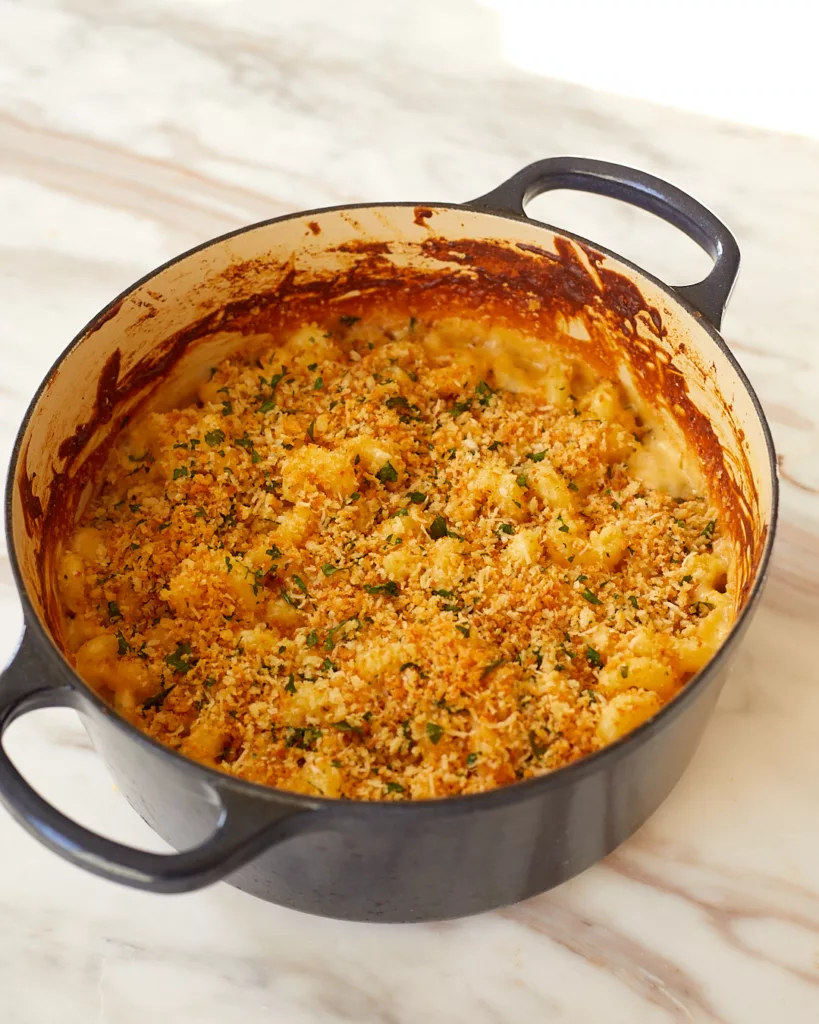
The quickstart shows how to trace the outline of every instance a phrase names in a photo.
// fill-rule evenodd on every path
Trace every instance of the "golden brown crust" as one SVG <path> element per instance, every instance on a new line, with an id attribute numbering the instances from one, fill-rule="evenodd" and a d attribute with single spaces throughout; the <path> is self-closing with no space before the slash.
<path id="1" fill-rule="evenodd" d="M 305 327 L 261 355 L 227 360 L 201 388 L 201 404 L 141 418 L 109 455 L 99 496 L 91 502 L 59 563 L 59 591 L 71 616 L 65 631 L 80 672 L 139 727 L 190 756 L 255 781 L 298 790 L 359 799 L 423 798 L 474 792 L 555 769 L 608 743 L 668 700 L 714 651 L 734 615 L 731 567 L 721 551 L 719 514 L 703 494 L 674 497 L 640 483 L 632 459 L 650 446 L 647 429 L 617 386 L 555 349 L 533 388 L 520 391 L 505 355 L 515 341 L 514 332 L 469 321 L 420 322 L 383 315 Z"/>

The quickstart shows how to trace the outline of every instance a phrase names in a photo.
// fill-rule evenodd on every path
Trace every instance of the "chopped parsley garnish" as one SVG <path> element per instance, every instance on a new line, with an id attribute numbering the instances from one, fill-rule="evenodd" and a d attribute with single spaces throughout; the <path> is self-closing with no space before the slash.
<path id="1" fill-rule="evenodd" d="M 439 515 L 434 518 L 434 519 L 429 528 L 429 534 L 432 539 L 435 540 L 441 539 L 447 537 L 449 532 L 446 521 L 443 516 Z"/>
<path id="2" fill-rule="evenodd" d="M 710 520 L 707 524 L 703 530 L 701 531 L 701 535 L 705 537 L 707 540 L 711 540 L 713 537 L 716 529 L 717 521 L 715 520 Z"/>
<path id="3" fill-rule="evenodd" d="M 496 440 L 491 443 L 488 447 L 488 450 L 492 452 L 498 451 L 500 447 L 504 445 L 504 443 Z"/>
<path id="4" fill-rule="evenodd" d="M 118 650 L 117 652 L 119 656 L 123 656 L 131 652 L 132 648 L 131 644 L 126 640 L 121 630 L 118 630 L 115 635 L 118 645 Z"/>
<path id="5" fill-rule="evenodd" d="M 544 451 L 533 453 L 528 453 L 525 458 L 535 463 L 542 462 L 545 458 L 547 453 L 544 449 Z"/>
<path id="6" fill-rule="evenodd" d="M 174 688 L 175 684 L 174 683 L 153 696 L 145 700 L 141 706 L 144 711 L 152 708 L 159 708 L 164 704 L 165 700 L 169 694 Z"/>
<path id="7" fill-rule="evenodd" d="M 504 663 L 505 658 L 501 658 L 484 667 L 480 675 L 480 679 L 482 680 L 486 678 L 499 667 Z"/>
<path id="8" fill-rule="evenodd" d="M 404 408 L 408 408 L 409 404 L 407 399 L 404 396 L 398 395 L 388 397 L 385 404 L 388 409 Z"/>
<path id="9" fill-rule="evenodd" d="M 173 474 L 173 481 L 184 477 L 188 477 L 188 469 L 185 465 L 174 469 Z"/>
<path id="10" fill-rule="evenodd" d="M 402 672 L 408 669 L 414 669 L 421 678 L 426 678 L 427 674 L 423 670 L 420 665 L 414 662 L 404 662 L 399 668 L 399 672 Z"/>
<path id="11" fill-rule="evenodd" d="M 531 750 L 534 757 L 539 757 L 547 752 L 549 744 L 541 744 L 534 732 L 530 730 L 529 735 L 529 741 Z"/>
<path id="12" fill-rule="evenodd" d="M 426 733 L 431 742 L 435 745 L 437 745 L 442 737 L 444 732 L 443 726 L 433 722 L 426 722 Z"/>
<path id="13" fill-rule="evenodd" d="M 385 788 L 387 794 L 394 793 L 404 793 L 404 788 L 401 784 L 393 782 L 387 782 Z"/>
<path id="14" fill-rule="evenodd" d="M 434 589 L 430 592 L 434 595 L 443 597 L 450 598 L 455 596 L 455 592 L 451 590 L 445 589 Z"/>
<path id="15" fill-rule="evenodd" d="M 376 478 L 382 483 L 393 482 L 397 481 L 398 477 L 397 471 L 388 460 L 381 468 L 376 475 Z"/>
<path id="16" fill-rule="evenodd" d="M 528 488 L 528 479 L 524 473 L 520 473 L 516 478 L 516 482 L 518 486 L 524 489 Z"/>
<path id="17" fill-rule="evenodd" d="M 339 319 L 341 324 L 345 326 L 349 327 L 360 321 L 361 317 L 357 316 L 347 315 L 343 315 L 339 317 Z"/>
<path id="18" fill-rule="evenodd" d="M 289 676 L 287 684 L 284 687 L 284 691 L 292 695 L 296 694 L 295 679 L 292 673 Z"/>
<path id="19" fill-rule="evenodd" d="M 624 679 L 628 678 L 629 672 L 629 667 L 627 663 L 621 666 L 619 670 L 620 676 Z"/>
<path id="20" fill-rule="evenodd" d="M 638 599 L 635 595 L 629 595 L 628 600 L 634 609 L 639 609 Z"/>
<path id="21" fill-rule="evenodd" d="M 486 381 L 481 380 L 476 387 L 475 390 L 480 405 L 484 406 L 488 405 L 490 398 L 496 393 L 494 389 L 490 387 Z"/>
<path id="22" fill-rule="evenodd" d="M 576 483 L 572 480 L 570 480 L 567 485 L 569 490 L 574 492 L 578 492 L 578 487 Z"/>
<path id="23" fill-rule="evenodd" d="M 190 658 L 192 652 L 190 644 L 186 642 L 178 642 L 175 651 L 168 655 L 165 659 L 165 663 L 177 674 L 183 674 L 188 672 L 192 666 Z"/>
<path id="24" fill-rule="evenodd" d="M 327 577 L 331 576 L 336 572 L 340 571 L 340 568 L 330 563 L 325 563 L 321 568 L 322 573 Z"/>
<path id="25" fill-rule="evenodd" d="M 306 647 L 311 648 L 317 645 L 319 641 L 319 637 L 317 632 L 314 630 L 310 630 L 307 634 L 305 639 Z"/>
<path id="26" fill-rule="evenodd" d="M 307 428 L 306 433 L 312 443 L 315 441 L 314 432 L 315 422 L 315 418 Z"/>
<path id="27" fill-rule="evenodd" d="M 306 584 L 302 578 L 298 575 L 293 575 L 292 577 L 293 581 L 302 592 L 306 594 L 308 593 L 308 589 Z"/>
<path id="28" fill-rule="evenodd" d="M 397 581 L 391 580 L 381 584 L 365 585 L 364 589 L 367 593 L 374 594 L 383 593 L 392 597 L 397 597 L 399 594 L 399 587 Z"/>
<path id="29" fill-rule="evenodd" d="M 455 628 L 466 638 L 470 638 L 470 628 L 467 626 L 456 624 Z"/>
<path id="30" fill-rule="evenodd" d="M 212 431 L 207 432 L 204 436 L 205 441 L 210 447 L 215 448 L 222 444 L 225 439 L 225 433 L 221 430 L 217 429 Z"/>
<path id="31" fill-rule="evenodd" d="M 496 532 L 510 535 L 514 534 L 514 528 L 511 524 L 505 523 L 501 523 Z"/>
<path id="32" fill-rule="evenodd" d="M 323 388 L 324 384 L 323 378 L 320 376 L 315 379 L 313 387 L 314 390 L 320 390 Z"/>
<path id="33" fill-rule="evenodd" d="M 316 743 L 321 737 L 321 729 L 313 726 L 299 727 L 288 726 L 285 731 L 285 746 L 289 748 L 296 747 L 305 750 L 310 750 L 314 748 Z"/>
<path id="34" fill-rule="evenodd" d="M 110 600 L 107 604 L 108 616 L 110 621 L 114 621 L 115 619 L 122 618 L 122 614 L 116 602 Z"/>
<path id="35" fill-rule="evenodd" d="M 141 510 L 141 505 L 139 504 L 129 504 L 129 508 L 131 512 L 135 514 Z"/>
<path id="36" fill-rule="evenodd" d="M 416 491 L 412 491 L 408 493 L 408 497 L 411 503 L 416 504 L 422 504 L 426 500 L 426 496 L 424 493 Z"/>
<path id="37" fill-rule="evenodd" d="M 687 574 L 682 577 L 682 582 L 685 583 L 690 583 L 693 581 L 693 577 L 691 575 Z"/>
<path id="38" fill-rule="evenodd" d="M 450 411 L 453 417 L 457 417 L 470 409 L 472 404 L 472 399 L 467 399 L 467 400 L 455 403 L 452 407 Z"/>
<path id="39" fill-rule="evenodd" d="M 558 528 L 559 532 L 568 533 L 569 531 L 569 527 L 564 521 L 562 517 L 562 513 L 558 513 L 557 519 L 561 524 Z"/>
<path id="40" fill-rule="evenodd" d="M 582 592 L 581 596 L 590 603 L 594 605 L 601 605 L 602 603 L 598 597 L 594 594 L 587 588 Z"/>
<path id="41" fill-rule="evenodd" d="M 599 653 L 587 643 L 585 651 L 587 662 L 594 667 L 602 667 L 602 659 Z"/>
<path id="42" fill-rule="evenodd" d="M 274 544 L 271 548 L 267 549 L 265 553 L 269 556 L 274 559 L 278 559 L 282 557 L 282 553 L 280 549 Z"/>
<path id="43" fill-rule="evenodd" d="M 466 759 L 466 763 L 468 767 L 472 767 L 477 762 L 479 755 L 474 752 L 468 754 Z"/>

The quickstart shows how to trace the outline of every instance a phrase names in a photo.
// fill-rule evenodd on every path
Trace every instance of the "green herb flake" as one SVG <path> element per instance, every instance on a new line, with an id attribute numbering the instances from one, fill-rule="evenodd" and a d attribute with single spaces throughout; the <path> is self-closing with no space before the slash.
<path id="1" fill-rule="evenodd" d="M 222 444 L 225 439 L 225 433 L 221 430 L 217 429 L 212 431 L 207 432 L 204 436 L 205 441 L 210 447 L 215 448 Z"/>
<path id="2" fill-rule="evenodd" d="M 470 628 L 467 626 L 456 624 L 455 628 L 466 638 L 470 638 Z"/>
<path id="3" fill-rule="evenodd" d="M 488 451 L 494 452 L 498 451 L 500 447 L 504 445 L 504 443 L 496 440 L 491 443 L 488 447 Z"/>
<path id="4" fill-rule="evenodd" d="M 340 568 L 330 563 L 325 563 L 321 568 L 322 573 L 327 577 L 331 576 L 340 570 Z"/>
<path id="5" fill-rule="evenodd" d="M 144 701 L 141 706 L 144 711 L 152 708 L 161 708 L 170 692 L 174 689 L 174 685 L 171 685 Z"/>
<path id="6" fill-rule="evenodd" d="M 476 387 L 475 390 L 480 406 L 487 406 L 492 396 L 496 394 L 495 390 L 489 385 L 485 381 L 481 380 Z"/>
<path id="7" fill-rule="evenodd" d="M 601 605 L 602 603 L 598 597 L 594 594 L 587 588 L 582 592 L 581 596 L 590 603 L 594 605 Z"/>
<path id="8" fill-rule="evenodd" d="M 602 659 L 599 653 L 587 643 L 585 653 L 587 660 L 592 667 L 602 667 Z"/>
<path id="9" fill-rule="evenodd" d="M 308 593 L 308 589 L 306 584 L 302 578 L 298 575 L 293 575 L 292 577 L 293 581 L 302 592 L 306 594 Z"/>
<path id="10" fill-rule="evenodd" d="M 174 469 L 173 474 L 173 481 L 181 478 L 188 477 L 188 469 L 185 465 Z"/>
<path id="11" fill-rule="evenodd" d="M 339 317 L 339 319 L 341 324 L 345 326 L 350 327 L 361 320 L 361 317 L 357 316 L 347 315 L 343 315 Z"/>
<path id="12" fill-rule="evenodd" d="M 399 594 L 399 587 L 397 581 L 391 580 L 385 583 L 370 585 L 365 585 L 364 589 L 367 593 L 374 594 L 383 593 L 392 597 L 397 597 Z"/>
<path id="13" fill-rule="evenodd" d="M 407 494 L 409 499 L 412 504 L 420 504 L 424 503 L 426 499 L 426 495 L 424 493 L 416 491 L 412 491 Z"/>
<path id="14" fill-rule="evenodd" d="M 414 669 L 421 678 L 427 678 L 427 674 L 423 670 L 420 665 L 414 662 L 404 662 L 399 668 L 399 673 L 409 669 Z"/>
<path id="15" fill-rule="evenodd" d="M 191 651 L 191 647 L 189 643 L 185 642 L 178 642 L 175 650 L 165 658 L 165 662 L 176 674 L 183 674 L 188 672 L 192 666 L 190 659 Z"/>
<path id="16" fill-rule="evenodd" d="M 306 433 L 312 443 L 315 441 L 314 432 L 315 422 L 315 418 L 307 428 Z"/>
<path id="17" fill-rule="evenodd" d="M 388 460 L 381 468 L 376 475 L 376 478 L 382 483 L 395 482 L 398 478 L 397 472 L 390 462 Z"/>
<path id="18" fill-rule="evenodd" d="M 404 787 L 398 783 L 392 782 L 387 782 L 385 788 L 387 794 L 396 793 L 404 793 Z"/>
<path id="19" fill-rule="evenodd" d="M 466 764 L 468 767 L 472 767 L 477 763 L 479 755 L 474 752 L 467 755 Z"/>
<path id="20" fill-rule="evenodd" d="M 639 609 L 638 598 L 634 595 L 629 595 L 628 600 L 631 605 L 634 609 Z"/>
<path id="21" fill-rule="evenodd" d="M 434 519 L 429 528 L 429 534 L 432 539 L 435 540 L 441 539 L 447 537 L 449 532 L 446 521 L 443 516 L 439 515 L 434 518 Z"/>
<path id="22" fill-rule="evenodd" d="M 629 668 L 628 664 L 624 664 L 620 667 L 619 672 L 620 676 L 624 679 L 628 678 L 629 672 Z"/>
<path id="23" fill-rule="evenodd" d="M 141 504 L 129 504 L 129 508 L 131 512 L 135 514 L 141 510 Z"/>
<path id="24" fill-rule="evenodd" d="M 315 647 L 319 642 L 319 638 L 318 633 L 314 630 L 312 630 L 307 633 L 305 640 L 306 646 L 309 648 Z"/>
<path id="25" fill-rule="evenodd" d="M 444 732 L 443 726 L 433 722 L 426 722 L 426 733 L 431 742 L 435 745 L 437 745 L 442 737 Z"/>
<path id="26" fill-rule="evenodd" d="M 505 534 L 510 535 L 514 534 L 514 528 L 511 524 L 503 523 L 498 527 L 497 532 Z"/>
<path id="27" fill-rule="evenodd" d="M 455 403 L 450 410 L 452 416 L 456 418 L 470 409 L 472 404 L 472 399 L 467 399 L 467 400 Z"/>
<path id="28" fill-rule="evenodd" d="M 295 680 L 294 675 L 291 673 L 288 678 L 288 682 L 284 687 L 284 691 L 292 695 L 296 694 Z"/>
<path id="29" fill-rule="evenodd" d="M 523 489 L 528 488 L 528 481 L 527 477 L 524 473 L 520 473 L 516 478 L 516 482 L 519 487 Z"/>
<path id="30" fill-rule="evenodd" d="M 544 449 L 544 451 L 533 453 L 528 453 L 525 458 L 535 463 L 541 463 L 545 458 L 547 453 Z"/>
<path id="31" fill-rule="evenodd" d="M 717 520 L 710 520 L 707 524 L 703 530 L 701 531 L 701 535 L 710 541 L 714 536 L 717 524 Z"/>
<path id="32" fill-rule="evenodd" d="M 122 614 L 116 602 L 110 600 L 107 604 L 108 616 L 110 621 L 114 621 L 116 619 L 122 618 Z"/>
<path id="33" fill-rule="evenodd" d="M 482 680 L 486 678 L 499 667 L 504 663 L 505 658 L 501 658 L 484 667 L 485 668 L 481 671 L 480 678 Z"/>
<path id="34" fill-rule="evenodd" d="M 123 656 L 131 652 L 132 648 L 130 644 L 125 638 L 121 630 L 118 630 L 115 635 L 118 645 L 118 650 L 117 652 L 119 656 Z"/>

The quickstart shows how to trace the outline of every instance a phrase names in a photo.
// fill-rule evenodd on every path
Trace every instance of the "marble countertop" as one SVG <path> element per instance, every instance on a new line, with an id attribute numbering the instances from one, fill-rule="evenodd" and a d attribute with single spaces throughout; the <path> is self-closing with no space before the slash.
<path id="1" fill-rule="evenodd" d="M 461 200 L 483 193 L 532 158 L 572 152 L 630 163 L 667 177 L 711 206 L 737 233 L 745 263 L 723 331 L 759 392 L 775 433 L 783 479 L 781 527 L 769 587 L 702 745 L 678 789 L 637 835 L 604 862 L 549 894 L 479 918 L 425 926 L 366 926 L 312 918 L 262 903 L 222 884 L 191 896 L 158 897 L 118 888 L 59 861 L 0 812 L 0 1017 L 9 1024 L 142 1024 L 146 1019 L 211 1024 L 238 1021 L 480 1024 L 498 1021 L 653 1024 L 681 1022 L 819 1021 L 819 676 L 815 643 L 819 621 L 819 351 L 816 292 L 819 222 L 819 143 L 712 121 L 519 73 L 501 62 L 492 14 L 471 1 L 302 0 L 298 5 L 224 0 L 6 0 L 0 4 L 0 354 L 0 464 L 5 467 L 18 422 L 42 374 L 83 323 L 123 287 L 175 253 L 232 227 L 292 210 L 366 199 Z M 157 850 L 161 844 L 117 793 L 72 712 L 32 714 L 11 728 L 7 744 L 23 771 L 59 806 L 109 835 Z M 532 214 L 590 236 L 678 284 L 702 274 L 706 263 L 687 240 L 645 215 L 605 200 L 554 194 L 533 204 Z M 10 655 L 21 621 L 7 558 L 0 550 L 0 660 Z"/>

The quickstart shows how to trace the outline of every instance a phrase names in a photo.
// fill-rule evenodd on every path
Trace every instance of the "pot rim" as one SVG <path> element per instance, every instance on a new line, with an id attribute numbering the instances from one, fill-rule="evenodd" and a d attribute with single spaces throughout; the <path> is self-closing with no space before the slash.
<path id="1" fill-rule="evenodd" d="M 779 511 L 779 474 L 772 434 L 761 403 L 743 368 L 712 322 L 670 286 L 640 266 L 592 240 L 522 214 L 463 203 L 402 201 L 344 204 L 293 212 L 243 226 L 205 241 L 162 263 L 122 291 L 87 322 L 57 357 L 41 381 L 26 410 L 11 450 L 4 499 L 6 537 L 11 570 L 23 611 L 24 635 L 31 629 L 39 657 L 44 655 L 76 695 L 104 714 L 112 725 L 155 752 L 173 758 L 181 770 L 198 775 L 217 792 L 226 789 L 275 802 L 283 797 L 294 806 L 323 811 L 343 807 L 344 813 L 356 816 L 374 813 L 405 814 L 411 809 L 433 813 L 466 813 L 521 799 L 536 799 L 541 789 L 563 787 L 605 768 L 632 748 L 642 745 L 658 730 L 667 727 L 710 681 L 739 642 L 768 576 Z M 670 303 L 679 305 L 697 320 L 728 361 L 748 395 L 762 429 L 770 474 L 771 498 L 770 520 L 764 546 L 748 596 L 722 645 L 702 669 L 661 709 L 637 728 L 595 752 L 548 773 L 477 793 L 402 801 L 360 801 L 302 794 L 232 776 L 196 761 L 159 742 L 115 712 L 71 667 L 34 610 L 21 572 L 13 536 L 12 518 L 14 489 L 24 436 L 40 399 L 56 371 L 73 350 L 132 293 L 175 264 L 237 236 L 291 220 L 345 211 L 419 207 L 468 213 L 535 226 L 593 248 L 631 270 L 640 274 L 662 291 Z"/>

